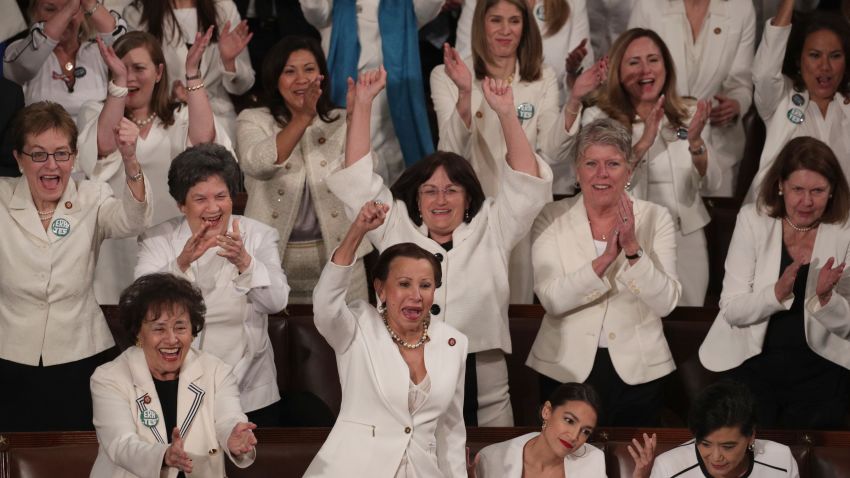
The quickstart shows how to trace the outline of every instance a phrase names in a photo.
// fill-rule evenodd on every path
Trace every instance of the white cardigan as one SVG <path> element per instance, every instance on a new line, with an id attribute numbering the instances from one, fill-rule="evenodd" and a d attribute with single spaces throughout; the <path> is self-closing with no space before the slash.
<path id="1" fill-rule="evenodd" d="M 476 478 L 523 478 L 523 448 L 533 438 L 539 436 L 540 432 L 533 432 L 502 442 L 487 446 L 480 451 L 480 460 L 476 470 Z M 574 477 L 589 478 L 606 478 L 605 455 L 601 450 L 586 442 L 582 447 L 585 451 L 581 455 L 575 454 L 569 454 L 564 459 L 564 476 L 568 478 Z"/>
<path id="2" fill-rule="evenodd" d="M 345 304 L 346 288 L 352 268 L 329 262 L 324 269 L 313 295 L 315 325 L 335 351 L 342 390 L 342 401 L 339 416 L 327 439 L 305 473 L 304 477 L 391 477 L 395 475 L 405 453 L 418 478 L 466 478 L 465 451 L 466 431 L 462 414 L 467 341 L 465 336 L 444 322 L 433 320 L 429 329 L 430 341 L 423 346 L 425 364 L 431 383 L 431 389 L 426 401 L 411 413 L 408 403 L 410 376 L 408 367 L 374 307 L 361 300 Z"/>
<path id="3" fill-rule="evenodd" d="M 677 278 L 675 232 L 670 215 L 664 207 L 641 200 L 634 200 L 635 234 L 645 254 L 633 265 L 629 265 L 622 252 L 601 279 L 593 270 L 592 262 L 597 256 L 582 195 L 546 205 L 535 222 L 532 231 L 532 250 L 535 290 L 546 312 L 526 364 L 538 372 L 561 382 L 583 382 L 590 374 L 597 350 L 600 334 L 607 334 L 608 349 L 615 369 L 624 382 L 631 384 L 645 383 L 670 373 L 676 368 L 664 334 L 661 318 L 673 311 L 681 293 L 681 286 Z"/>
<path id="4" fill-rule="evenodd" d="M 690 84 L 685 42 L 693 42 L 690 31 L 686 28 L 687 20 L 684 2 L 680 0 L 638 0 L 633 8 L 628 28 L 641 27 L 654 30 L 661 36 L 671 53 L 677 76 L 676 90 L 681 95 L 691 96 L 697 99 L 711 99 L 718 94 L 726 95 L 738 102 L 740 106 L 740 114 L 736 120 L 721 127 L 713 127 L 705 139 L 712 145 L 713 153 L 709 160 L 719 163 L 723 179 L 716 190 L 703 190 L 704 194 L 712 196 L 730 196 L 734 194 L 738 167 L 743 155 L 745 144 L 745 137 L 742 119 L 752 104 L 752 71 L 755 36 L 755 11 L 751 0 L 712 0 L 709 5 L 708 19 L 704 25 L 702 35 L 706 35 L 705 48 L 698 66 L 698 79 L 691 89 Z"/>
<path id="5" fill-rule="evenodd" d="M 114 360 L 97 368 L 91 378 L 94 423 L 99 445 L 98 454 L 90 478 L 176 478 L 178 468 L 161 468 L 172 430 L 166 430 L 162 407 L 143 350 L 135 346 L 129 348 Z M 225 476 L 224 453 L 239 467 L 243 469 L 254 462 L 256 451 L 234 458 L 227 447 L 227 441 L 235 425 L 248 420 L 240 407 L 238 389 L 230 367 L 211 355 L 190 349 L 180 370 L 177 401 L 177 424 L 180 428 L 185 451 L 193 461 L 193 472 L 190 476 Z M 145 410 L 152 410 L 159 418 L 156 426 L 149 428 L 142 423 L 140 415 Z"/>
<path id="6" fill-rule="evenodd" d="M 434 302 L 441 310 L 431 314 L 435 321 L 445 321 L 469 337 L 469 352 L 498 349 L 511 353 L 511 344 L 508 326 L 508 259 L 512 249 L 527 233 L 537 213 L 551 198 L 551 171 L 538 157 L 539 178 L 515 171 L 506 165 L 502 180 L 502 191 L 497 198 L 488 198 L 470 223 L 461 223 L 453 233 L 453 248 L 448 252 L 428 236 L 427 225 L 417 227 L 410 218 L 404 201 L 394 200 L 390 191 L 373 171 L 371 153 L 352 165 L 333 174 L 327 180 L 328 187 L 344 202 L 349 219 L 353 219 L 367 201 L 379 200 L 391 206 L 384 224 L 368 234 L 368 238 L 379 251 L 401 242 L 413 242 L 440 258 L 442 269 L 442 286 L 436 289 Z"/>
<path id="7" fill-rule="evenodd" d="M 740 210 L 726 261 L 726 269 L 720 303 L 720 311 L 699 351 L 700 360 L 707 369 L 715 371 L 728 370 L 761 353 L 770 315 L 791 308 L 793 295 L 781 303 L 775 297 L 774 286 L 782 272 L 780 266 L 782 243 L 782 220 L 759 213 L 754 205 L 746 205 Z M 824 358 L 850 370 L 850 270 L 845 270 L 827 306 L 821 307 L 815 292 L 818 275 L 827 258 L 834 257 L 836 264 L 850 260 L 850 225 L 821 224 L 818 228 L 807 279 L 804 312 L 804 322 L 807 342 L 813 351 Z"/>
<path id="8" fill-rule="evenodd" d="M 242 343 L 243 349 L 237 362 L 227 364 L 233 368 L 241 393 L 241 403 L 245 411 L 254 411 L 280 400 L 277 384 L 273 350 L 268 334 L 268 314 L 276 313 L 286 308 L 289 290 L 278 252 L 278 234 L 276 230 L 260 222 L 245 217 L 231 216 L 230 231 L 233 220 L 238 219 L 244 247 L 252 259 L 248 269 L 240 274 L 235 266 L 221 256 L 212 258 L 221 266 L 216 277 L 199 277 L 194 265 L 182 272 L 176 261 L 192 234 L 185 217 L 174 218 L 150 229 L 139 237 L 140 250 L 134 274 L 136 278 L 150 273 L 167 272 L 183 278 L 200 287 L 207 303 L 208 316 L 217 303 L 230 310 L 237 306 L 243 314 L 229 317 L 226 321 L 217 323 L 208 321 L 202 335 L 214 334 L 216 339 L 200 342 L 218 344 L 211 347 L 204 346 L 203 350 L 216 356 L 232 353 L 232 349 Z M 204 254 L 203 261 L 215 255 L 220 248 L 214 246 Z M 241 325 L 241 336 L 233 335 L 233 327 Z M 208 279 L 210 284 L 202 286 Z"/>

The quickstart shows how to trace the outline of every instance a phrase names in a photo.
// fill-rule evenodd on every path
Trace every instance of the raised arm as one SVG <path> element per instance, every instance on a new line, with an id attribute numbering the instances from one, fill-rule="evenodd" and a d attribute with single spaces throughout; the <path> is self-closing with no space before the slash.
<path id="1" fill-rule="evenodd" d="M 374 99 L 386 85 L 386 72 L 382 66 L 380 69 L 368 71 L 361 73 L 356 83 L 349 78 L 348 82 L 349 98 L 347 102 L 350 106 L 350 121 L 347 129 L 345 153 L 345 168 L 349 167 L 371 152 L 371 115 L 372 103 Z"/>
<path id="2" fill-rule="evenodd" d="M 80 13 L 81 4 L 80 0 L 68 0 L 64 7 L 60 8 L 48 21 L 44 22 L 43 30 L 45 35 L 49 38 L 58 42 L 74 17 Z"/>
<path id="3" fill-rule="evenodd" d="M 509 166 L 516 171 L 540 178 L 537 161 L 534 152 L 516 115 L 512 90 L 511 86 L 504 80 L 496 80 L 488 77 L 481 81 L 485 99 L 490 107 L 496 112 L 504 135 L 507 148 L 506 159 Z"/>
<path id="4" fill-rule="evenodd" d="M 97 32 L 102 33 L 112 33 L 116 28 L 116 20 L 106 7 L 101 4 L 99 0 L 81 0 L 81 7 L 90 25 L 92 25 Z"/>
<path id="5" fill-rule="evenodd" d="M 331 25 L 332 19 L 333 0 L 300 0 L 300 3 L 302 11 L 306 20 L 317 29 L 320 30 Z"/>
<path id="6" fill-rule="evenodd" d="M 120 123 L 124 116 L 126 97 L 128 93 L 127 86 L 127 69 L 122 60 L 118 58 L 113 48 L 106 45 L 99 36 L 96 40 L 102 57 L 110 71 L 111 83 L 104 105 L 99 115 L 97 125 L 97 152 L 98 158 L 103 158 L 118 149 L 113 132 L 114 127 Z"/>
<path id="7" fill-rule="evenodd" d="M 787 80 L 782 73 L 782 67 L 791 29 L 791 21 L 794 5 L 793 0 L 783 0 L 775 17 L 765 25 L 761 42 L 755 55 L 752 67 L 752 72 L 754 87 L 754 102 L 760 116 L 764 119 L 768 119 L 774 114 L 779 103 L 784 94 Z"/>
<path id="8" fill-rule="evenodd" d="M 192 45 L 187 54 L 185 67 L 187 79 L 186 86 L 189 122 L 188 133 L 188 139 L 191 145 L 212 142 L 216 139 L 214 116 L 202 77 L 200 75 L 200 63 L 204 52 L 211 40 L 213 28 L 212 26 L 203 34 L 198 32 Z"/>
<path id="9" fill-rule="evenodd" d="M 255 73 L 252 67 L 247 46 L 254 34 L 249 31 L 247 20 L 241 20 L 238 11 L 232 2 L 218 2 L 217 6 L 221 7 L 220 14 L 226 21 L 220 30 L 218 43 L 219 57 L 223 67 L 223 76 L 222 83 L 226 91 L 231 94 L 237 95 L 245 93 L 253 86 L 255 79 Z"/>

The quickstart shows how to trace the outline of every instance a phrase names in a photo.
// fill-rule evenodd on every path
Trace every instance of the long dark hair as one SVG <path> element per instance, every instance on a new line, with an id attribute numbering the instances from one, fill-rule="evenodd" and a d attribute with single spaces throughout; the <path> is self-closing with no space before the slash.
<path id="1" fill-rule="evenodd" d="M 273 116 L 281 127 L 291 120 L 292 114 L 278 88 L 279 79 L 292 53 L 299 50 L 306 50 L 313 54 L 323 79 L 320 84 L 321 94 L 317 102 L 317 112 L 320 119 L 328 124 L 339 119 L 339 115 L 330 115 L 331 111 L 336 107 L 330 99 L 330 77 L 325 57 L 319 43 L 313 38 L 302 36 L 287 36 L 278 42 L 266 56 L 262 66 L 262 81 L 263 91 L 261 105 L 269 108 Z"/>
<path id="2" fill-rule="evenodd" d="M 168 22 L 170 37 L 173 39 L 183 35 L 177 27 L 172 0 L 133 0 L 132 6 L 141 11 L 141 23 L 145 25 L 148 32 L 154 36 L 160 43 L 164 41 L 166 25 Z M 210 26 L 214 27 L 211 42 L 217 42 L 218 38 L 217 23 L 218 18 L 214 0 L 195 0 L 199 32 L 205 32 Z M 182 38 L 182 42 L 193 43 L 194 39 Z"/>
<path id="3" fill-rule="evenodd" d="M 795 89 L 799 91 L 806 91 L 801 71 L 801 60 L 806 39 L 813 33 L 824 30 L 833 32 L 839 39 L 845 58 L 845 69 L 837 89 L 845 98 L 850 98 L 850 74 L 848 74 L 847 56 L 850 55 L 850 28 L 847 24 L 847 20 L 841 16 L 830 13 L 816 11 L 808 14 L 795 12 L 782 69 L 783 74 L 792 79 Z"/>

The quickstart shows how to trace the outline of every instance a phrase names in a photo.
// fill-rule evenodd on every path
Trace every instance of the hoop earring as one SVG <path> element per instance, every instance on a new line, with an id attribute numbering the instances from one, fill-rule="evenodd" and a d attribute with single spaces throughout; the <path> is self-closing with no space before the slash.
<path id="1" fill-rule="evenodd" d="M 581 448 L 580 447 L 581 453 L 582 454 L 578 454 L 578 450 L 577 452 L 573 453 L 573 456 L 580 458 L 586 455 L 587 451 L 586 444 L 583 444 Z"/>

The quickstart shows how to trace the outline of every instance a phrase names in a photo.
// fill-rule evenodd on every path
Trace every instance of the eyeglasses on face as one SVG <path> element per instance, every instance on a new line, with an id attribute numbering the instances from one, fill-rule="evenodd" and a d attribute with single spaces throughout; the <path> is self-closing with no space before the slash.
<path id="1" fill-rule="evenodd" d="M 33 162 L 38 163 L 42 163 L 47 161 L 50 156 L 52 156 L 56 162 L 62 162 L 69 161 L 74 154 L 74 152 L 61 150 L 53 153 L 49 153 L 44 151 L 37 151 L 30 153 L 23 151 L 22 150 L 22 154 L 30 157 Z"/>
<path id="2" fill-rule="evenodd" d="M 450 185 L 442 189 L 434 186 L 424 186 L 420 187 L 419 192 L 420 195 L 427 198 L 437 198 L 441 191 L 447 198 L 451 198 L 463 193 L 465 191 L 462 187 L 454 185 Z"/>

